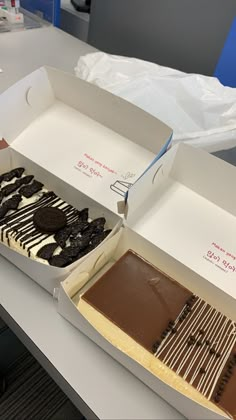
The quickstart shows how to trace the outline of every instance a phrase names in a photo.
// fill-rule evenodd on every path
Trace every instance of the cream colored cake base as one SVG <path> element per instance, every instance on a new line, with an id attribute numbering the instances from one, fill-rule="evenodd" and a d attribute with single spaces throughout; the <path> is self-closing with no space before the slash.
<path id="1" fill-rule="evenodd" d="M 219 408 L 214 404 L 208 400 L 200 393 L 198 391 L 165 365 L 157 358 L 145 349 L 104 316 L 85 301 L 81 296 L 78 306 L 79 311 L 98 332 L 108 341 L 114 346 L 137 362 L 165 383 L 199 404 L 211 410 L 224 416 L 227 415 L 232 418 L 229 414 Z"/>

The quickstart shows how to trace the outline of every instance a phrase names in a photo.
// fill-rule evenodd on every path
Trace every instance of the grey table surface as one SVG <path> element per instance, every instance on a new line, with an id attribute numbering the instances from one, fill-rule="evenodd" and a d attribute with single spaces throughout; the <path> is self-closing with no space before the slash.
<path id="1" fill-rule="evenodd" d="M 56 304 L 52 297 L 29 278 L 4 258 L 0 256 L 0 315 L 39 361 L 83 414 L 88 418 L 115 419 L 183 419 L 182 415 L 169 405 L 71 325 L 57 313 Z M 4 69 L 0 76 L 0 93 L 24 76 L 42 65 L 49 65 L 72 73 L 79 56 L 94 51 L 92 47 L 51 26 L 44 28 L 12 33 L 5 33 L 0 35 L 0 68 Z"/>

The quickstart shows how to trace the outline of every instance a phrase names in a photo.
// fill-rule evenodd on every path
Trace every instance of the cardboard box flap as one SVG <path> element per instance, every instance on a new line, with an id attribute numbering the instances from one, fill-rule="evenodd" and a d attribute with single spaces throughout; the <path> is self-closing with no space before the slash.
<path id="1" fill-rule="evenodd" d="M 202 150 L 194 148 L 185 144 L 181 144 L 174 147 L 155 164 L 130 190 L 128 198 L 127 223 L 129 227 L 151 242 L 211 282 L 217 287 L 236 299 L 236 245 L 235 241 L 236 231 L 236 197 L 231 187 L 236 180 L 236 168 Z"/>
<path id="2" fill-rule="evenodd" d="M 5 138 L 12 148 L 91 197 L 111 210 L 116 211 L 116 203 L 118 196 L 123 196 L 130 187 L 149 165 L 161 149 L 166 148 L 172 133 L 170 128 L 152 116 L 124 100 L 115 96 L 108 92 L 73 76 L 51 68 L 41 68 L 24 79 L 0 96 L 0 106 L 3 111 L 0 115 L 0 137 Z M 14 115 L 14 125 L 12 120 Z"/>
<path id="3" fill-rule="evenodd" d="M 145 148 L 156 155 L 159 151 L 168 140 L 172 134 L 172 129 L 164 123 L 142 109 L 119 97 L 99 87 L 89 83 L 72 75 L 47 67 L 46 68 L 48 78 L 58 100 L 65 102 L 72 107 L 120 135 Z M 66 87 L 66 97 L 65 94 L 65 85 Z"/>
<path id="4" fill-rule="evenodd" d="M 24 129 L 45 110 L 52 105 L 55 98 L 55 96 L 51 86 L 45 69 L 39 69 L 18 82 L 0 95 L 0 107 L 1 111 L 0 116 L 0 138 L 4 138 L 10 145 Z"/>

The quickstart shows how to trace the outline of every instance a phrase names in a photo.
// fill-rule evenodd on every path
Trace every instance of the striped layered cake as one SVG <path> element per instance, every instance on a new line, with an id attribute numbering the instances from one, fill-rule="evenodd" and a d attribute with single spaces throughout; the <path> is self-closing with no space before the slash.
<path id="1" fill-rule="evenodd" d="M 105 228 L 106 222 L 105 217 L 100 217 L 91 221 L 89 215 L 89 208 L 77 209 L 60 198 L 52 191 L 48 191 L 46 187 L 40 182 L 34 179 L 34 175 L 27 175 L 24 168 L 16 168 L 8 172 L 0 175 L 0 238 L 2 243 L 21 254 L 45 264 L 48 264 L 59 267 L 64 267 L 72 263 L 85 255 L 91 251 L 102 242 L 111 231 Z"/>

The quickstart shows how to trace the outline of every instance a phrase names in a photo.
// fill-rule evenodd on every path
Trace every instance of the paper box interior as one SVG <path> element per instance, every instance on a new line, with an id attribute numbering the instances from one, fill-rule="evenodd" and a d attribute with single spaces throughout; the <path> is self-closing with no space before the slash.
<path id="1" fill-rule="evenodd" d="M 89 287 L 128 249 L 132 249 L 184 286 L 204 299 L 231 319 L 236 320 L 235 303 L 234 271 L 232 267 L 233 251 L 231 232 L 235 224 L 234 210 L 236 206 L 231 197 L 231 191 L 224 187 L 236 177 L 236 169 L 209 154 L 185 145 L 179 145 L 171 150 L 152 167 L 129 192 L 126 226 L 105 243 L 60 285 L 58 309 L 63 316 L 165 399 L 171 403 L 188 418 L 212 419 L 221 417 L 171 389 L 134 361 L 107 342 L 80 314 L 77 307 L 80 295 Z M 217 245 L 221 248 L 216 248 L 222 255 L 222 265 L 227 257 L 230 264 L 224 270 L 210 262 Z M 222 184 L 214 188 L 216 180 L 222 178 Z"/>
<path id="2" fill-rule="evenodd" d="M 140 235 L 207 280 L 204 286 L 210 289 L 216 301 L 218 296 L 227 296 L 227 314 L 236 321 L 236 248 L 234 238 L 236 234 L 236 198 L 232 191 L 232 185 L 236 179 L 236 168 L 229 164 L 203 151 L 184 144 L 173 148 L 155 164 L 139 182 L 130 190 L 127 213 L 127 225 Z"/>
<path id="3" fill-rule="evenodd" d="M 192 291 L 198 291 L 197 285 L 200 281 L 204 286 L 204 279 L 182 264 L 146 240 L 141 237 L 135 232 L 125 227 L 107 241 L 77 268 L 66 280 L 62 282 L 59 291 L 58 308 L 58 312 L 65 318 L 97 344 L 111 356 L 124 366 L 154 391 L 185 415 L 188 419 L 218 419 L 225 418 L 191 400 L 187 395 L 182 394 L 160 379 L 147 370 L 136 361 L 115 347 L 98 332 L 79 312 L 78 307 L 80 296 L 100 278 L 128 249 L 132 249 L 144 257 L 150 262 L 159 267 L 165 267 L 165 273 L 171 275 L 182 284 L 188 282 L 190 278 L 192 282 Z M 218 308 L 222 304 L 221 299 L 218 303 Z M 210 296 L 206 290 L 204 295 Z"/>
<path id="4" fill-rule="evenodd" d="M 0 96 L 0 138 L 5 139 L 0 142 L 2 147 L 9 145 L 7 149 L 0 150 L 1 173 L 20 165 L 25 167 L 27 173 L 31 172 L 40 181 L 45 183 L 45 187 L 52 190 L 62 198 L 79 209 L 89 206 L 91 218 L 105 216 L 107 220 L 107 227 L 117 229 L 117 223 L 121 222 L 121 217 L 117 215 L 116 207 L 117 197 L 123 196 L 129 188 L 153 160 L 167 148 L 171 138 L 171 129 L 147 113 L 123 100 L 103 90 L 73 76 L 51 68 L 41 68 L 28 76 L 9 89 Z M 0 252 L 41 285 L 52 293 L 54 288 L 79 262 L 75 263 L 64 269 L 47 266 L 29 259 L 1 244 Z"/>

